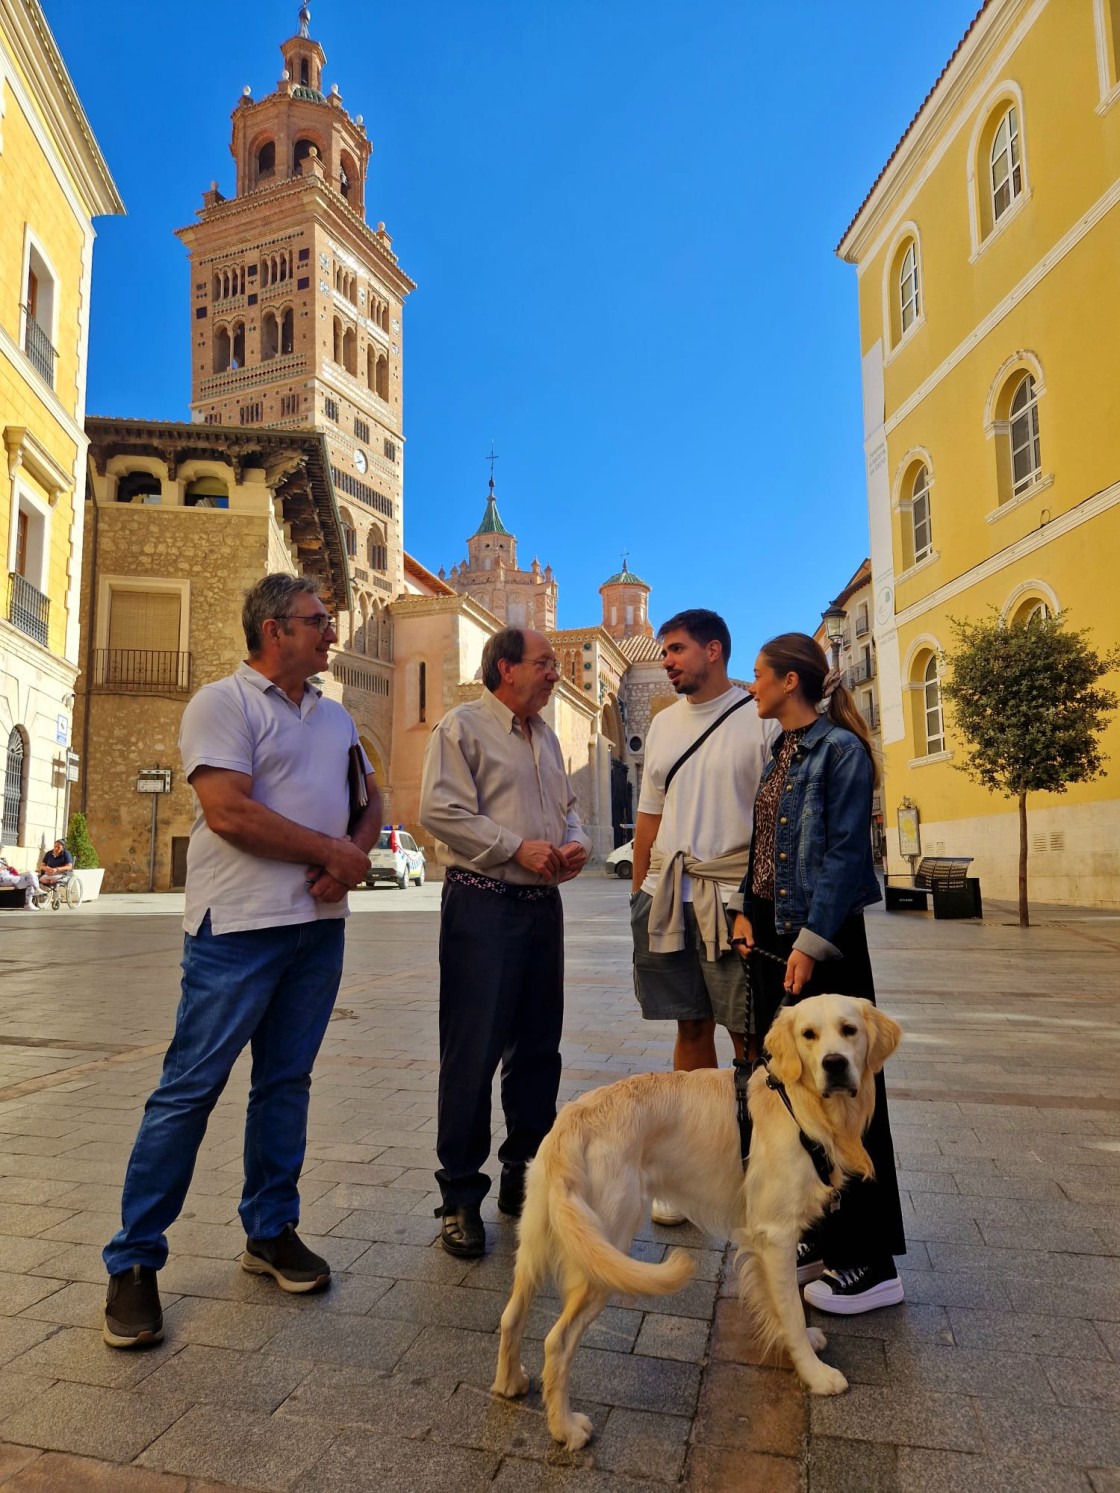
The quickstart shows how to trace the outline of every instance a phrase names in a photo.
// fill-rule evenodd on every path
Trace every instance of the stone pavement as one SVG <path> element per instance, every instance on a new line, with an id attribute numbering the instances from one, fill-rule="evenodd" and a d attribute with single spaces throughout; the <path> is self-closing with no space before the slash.
<path id="1" fill-rule="evenodd" d="M 872 911 L 868 921 L 882 1003 L 905 1024 L 906 1041 L 887 1072 L 910 1249 L 904 1265 L 907 1304 L 863 1318 L 831 1320 L 828 1357 L 850 1377 L 849 1394 L 810 1401 L 783 1365 L 758 1361 L 727 1276 L 722 1245 L 690 1229 L 647 1229 L 635 1248 L 654 1259 L 673 1241 L 696 1252 L 697 1280 L 673 1299 L 621 1301 L 602 1314 L 576 1359 L 572 1391 L 599 1433 L 581 1454 L 552 1447 L 536 1391 L 516 1406 L 490 1398 L 498 1321 L 510 1280 L 513 1227 L 485 1205 L 491 1252 L 480 1262 L 453 1261 L 435 1244 L 436 886 L 356 894 L 343 987 L 315 1077 L 302 1230 L 334 1263 L 336 1283 L 326 1296 L 294 1299 L 239 1269 L 240 1132 L 247 1075 L 242 1063 L 215 1114 L 162 1282 L 167 1340 L 149 1352 L 115 1353 L 101 1343 L 102 1244 L 115 1227 L 124 1163 L 174 1019 L 180 939 L 176 898 L 108 898 L 77 911 L 0 914 L 0 1488 L 168 1493 L 224 1489 L 545 1490 L 892 1490 L 1120 1490 L 1120 1079 L 1117 1068 L 1120 916 L 1044 909 L 1025 931 L 998 905 L 981 925 Z M 569 919 L 564 1098 L 625 1073 L 670 1066 L 671 1031 L 639 1021 L 630 988 L 625 886 L 593 874 L 564 889 Z M 526 1363 L 536 1375 L 554 1301 L 535 1308 Z"/>

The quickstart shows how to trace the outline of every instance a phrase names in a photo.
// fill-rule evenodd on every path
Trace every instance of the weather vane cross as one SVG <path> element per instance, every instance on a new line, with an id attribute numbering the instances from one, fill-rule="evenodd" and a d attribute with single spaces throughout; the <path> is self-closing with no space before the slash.
<path id="1" fill-rule="evenodd" d="M 628 550 L 624 548 L 622 552 L 622 570 L 625 574 L 628 568 Z"/>
<path id="2" fill-rule="evenodd" d="M 492 490 L 494 486 L 494 462 L 500 458 L 494 449 L 494 443 L 492 439 L 491 447 L 491 451 L 486 459 L 490 462 L 490 474 L 489 485 Z"/>

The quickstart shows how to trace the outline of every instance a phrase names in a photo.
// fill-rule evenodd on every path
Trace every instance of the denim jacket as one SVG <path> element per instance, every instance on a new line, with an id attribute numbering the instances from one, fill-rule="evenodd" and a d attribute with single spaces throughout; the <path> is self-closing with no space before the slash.
<path id="1" fill-rule="evenodd" d="M 874 870 L 870 838 L 873 780 L 872 764 L 859 737 L 823 716 L 810 726 L 792 756 L 779 806 L 775 834 L 774 897 L 777 929 L 795 934 L 794 947 L 817 960 L 841 957 L 832 941 L 846 918 L 882 898 Z M 751 862 L 740 890 L 745 914 L 751 917 L 753 848 Z M 772 759 L 762 775 L 764 783 L 776 766 Z M 776 758 L 780 736 L 771 747 Z"/>

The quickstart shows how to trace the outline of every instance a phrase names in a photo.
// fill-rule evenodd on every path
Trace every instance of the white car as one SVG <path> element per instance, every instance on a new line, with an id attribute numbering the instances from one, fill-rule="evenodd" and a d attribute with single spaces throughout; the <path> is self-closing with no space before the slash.
<path id="1" fill-rule="evenodd" d="M 425 855 L 411 835 L 399 826 L 383 826 L 377 845 L 371 850 L 365 880 L 366 887 L 372 887 L 381 882 L 392 882 L 404 890 L 411 881 L 422 887 L 425 877 Z"/>
<path id="2" fill-rule="evenodd" d="M 624 880 L 628 880 L 632 877 L 633 867 L 634 838 L 632 838 L 612 851 L 606 858 L 605 865 L 609 873 L 613 874 Z"/>

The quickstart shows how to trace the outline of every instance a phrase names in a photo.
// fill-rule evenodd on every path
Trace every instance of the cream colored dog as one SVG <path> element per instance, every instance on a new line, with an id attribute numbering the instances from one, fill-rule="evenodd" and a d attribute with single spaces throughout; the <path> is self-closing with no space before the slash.
<path id="1" fill-rule="evenodd" d="M 822 994 L 780 1011 L 767 1036 L 771 1074 L 785 1086 L 796 1122 L 760 1068 L 750 1079 L 747 1102 L 754 1125 L 749 1164 L 743 1177 L 732 1072 L 726 1069 L 639 1075 L 590 1092 L 564 1107 L 530 1168 L 511 1298 L 503 1314 L 495 1393 L 512 1398 L 526 1393 L 530 1379 L 519 1358 L 528 1308 L 546 1275 L 553 1275 L 562 1293 L 564 1309 L 545 1341 L 543 1392 L 551 1435 L 572 1450 L 585 1444 L 593 1432 L 590 1420 L 569 1407 L 570 1362 L 584 1333 L 613 1294 L 666 1295 L 679 1290 L 693 1274 L 693 1261 L 676 1248 L 659 1264 L 636 1261 L 627 1253 L 655 1195 L 680 1210 L 706 1232 L 733 1240 L 741 1251 L 740 1294 L 753 1305 L 764 1342 L 784 1345 L 802 1382 L 815 1394 L 837 1394 L 848 1388 L 845 1376 L 816 1357 L 827 1341 L 818 1329 L 807 1329 L 796 1281 L 796 1245 L 803 1234 L 822 1214 L 847 1176 L 869 1178 L 874 1170 L 861 1140 L 874 1109 L 874 1077 L 901 1040 L 900 1026 L 864 999 Z M 799 1138 L 799 1129 L 824 1146 L 833 1165 L 832 1188 L 824 1186 Z"/>

